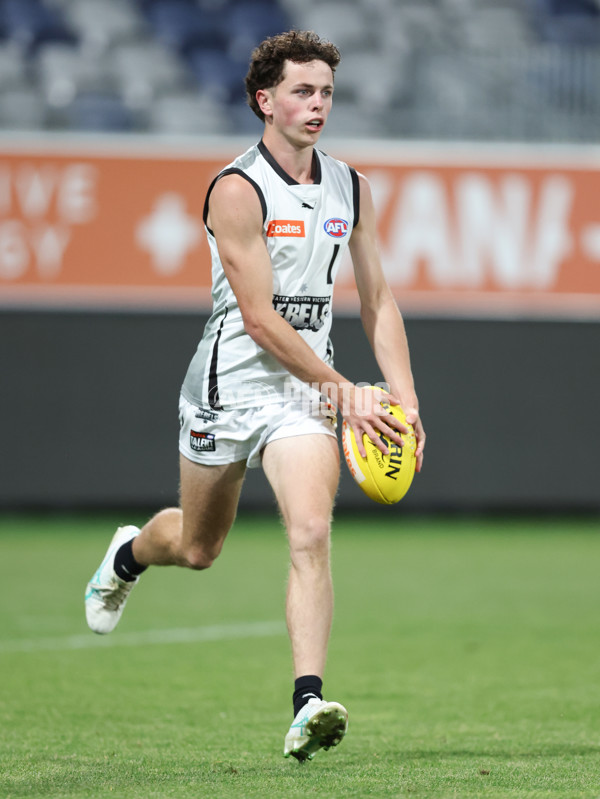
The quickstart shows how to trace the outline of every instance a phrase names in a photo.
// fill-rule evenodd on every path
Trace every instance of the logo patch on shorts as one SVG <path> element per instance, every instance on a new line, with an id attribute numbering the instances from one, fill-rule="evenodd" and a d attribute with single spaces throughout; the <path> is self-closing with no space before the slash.
<path id="1" fill-rule="evenodd" d="M 198 408 L 195 413 L 195 418 L 201 419 L 207 422 L 213 422 L 217 421 L 218 417 L 218 413 L 213 411 L 202 408 Z"/>
<path id="2" fill-rule="evenodd" d="M 215 451 L 216 442 L 215 441 L 215 435 L 210 433 L 193 431 L 190 432 L 190 445 L 192 450 L 199 452 Z"/>

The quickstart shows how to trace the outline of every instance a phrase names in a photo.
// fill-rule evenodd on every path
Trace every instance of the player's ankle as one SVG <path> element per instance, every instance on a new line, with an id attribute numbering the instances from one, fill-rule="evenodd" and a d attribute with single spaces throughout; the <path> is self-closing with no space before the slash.
<path id="1" fill-rule="evenodd" d="M 114 567 L 115 572 L 120 579 L 130 582 L 134 580 L 148 568 L 140 563 L 134 558 L 132 547 L 134 538 L 126 542 L 120 547 L 115 556 Z"/>
<path id="2" fill-rule="evenodd" d="M 295 680 L 293 699 L 294 718 L 310 698 L 322 699 L 322 682 L 321 678 L 315 675 L 304 675 Z"/>

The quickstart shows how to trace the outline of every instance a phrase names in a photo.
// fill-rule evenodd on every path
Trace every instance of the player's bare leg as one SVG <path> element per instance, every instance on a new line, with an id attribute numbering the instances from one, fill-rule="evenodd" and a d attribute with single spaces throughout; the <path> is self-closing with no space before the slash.
<path id="1" fill-rule="evenodd" d="M 155 515 L 143 528 L 132 544 L 133 553 L 136 560 L 142 565 L 176 565 L 194 569 L 204 569 L 209 567 L 220 553 L 226 536 L 234 522 L 245 471 L 245 464 L 241 462 L 220 466 L 205 466 L 195 463 L 180 455 L 180 508 L 168 508 Z"/>
<path id="2" fill-rule="evenodd" d="M 195 569 L 207 569 L 219 554 L 226 536 L 234 520 L 245 471 L 244 463 L 207 467 L 192 462 L 181 456 L 181 507 L 165 509 L 157 514 L 140 530 L 132 526 L 122 527 L 118 529 L 100 566 L 87 586 L 85 601 L 87 622 L 93 631 L 102 634 L 112 631 L 120 619 L 127 600 L 141 573 L 149 565 L 175 565 Z"/>
<path id="3" fill-rule="evenodd" d="M 339 478 L 339 455 L 336 438 L 316 434 L 282 439 L 268 443 L 263 456 L 263 468 L 274 490 L 288 534 L 291 560 L 287 597 L 286 613 L 297 686 L 306 679 L 307 692 L 303 705 L 301 695 L 296 705 L 296 716 L 286 738 L 284 753 L 304 760 L 313 756 L 318 749 L 338 744 L 347 729 L 347 713 L 341 704 L 323 701 L 319 691 L 324 672 L 333 611 L 333 592 L 330 564 L 330 534 L 331 516 Z M 311 692 L 310 684 L 318 686 Z"/>
<path id="4" fill-rule="evenodd" d="M 291 559 L 287 598 L 287 620 L 291 641 L 295 675 L 316 674 L 322 677 L 324 671 L 333 610 L 333 593 L 330 565 L 330 532 L 331 516 L 339 475 L 339 459 L 337 443 L 333 437 L 324 435 L 306 435 L 277 440 L 267 445 L 263 457 L 263 468 L 276 496 L 288 535 Z"/>

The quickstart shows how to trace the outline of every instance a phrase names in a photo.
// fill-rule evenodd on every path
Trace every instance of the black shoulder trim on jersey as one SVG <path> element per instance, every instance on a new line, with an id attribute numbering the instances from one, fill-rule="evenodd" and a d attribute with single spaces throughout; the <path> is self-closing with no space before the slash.
<path id="1" fill-rule="evenodd" d="M 228 308 L 226 308 L 218 330 L 213 348 L 210 366 L 208 386 L 208 400 L 210 408 L 214 410 L 223 410 L 220 401 L 218 383 L 218 355 L 219 343 L 226 317 L 228 312 Z"/>
<path id="2" fill-rule="evenodd" d="M 278 163 L 267 148 L 262 139 L 257 146 L 261 154 L 278 175 L 289 185 L 300 185 L 298 181 L 291 177 Z M 313 162 L 314 184 L 321 184 L 321 165 L 315 150 L 313 152 Z"/>
<path id="3" fill-rule="evenodd" d="M 353 200 L 354 214 L 353 227 L 356 227 L 359 221 L 360 215 L 360 185 L 358 175 L 356 171 L 353 167 L 349 167 L 351 175 L 353 192 Z"/>
<path id="4" fill-rule="evenodd" d="M 314 180 L 314 184 L 320 184 L 322 177 L 321 162 L 316 150 L 313 150 L 313 164 Z"/>
<path id="5" fill-rule="evenodd" d="M 209 210 L 209 201 L 210 195 L 217 181 L 226 175 L 235 174 L 240 176 L 247 180 L 254 188 L 258 195 L 261 205 L 263 220 L 263 225 L 267 217 L 267 210 L 266 201 L 262 190 L 258 184 L 244 172 L 240 169 L 235 167 L 231 167 L 222 171 L 214 178 L 207 191 L 203 211 L 203 220 L 210 234 L 214 235 L 213 231 L 207 226 L 207 221 Z"/>

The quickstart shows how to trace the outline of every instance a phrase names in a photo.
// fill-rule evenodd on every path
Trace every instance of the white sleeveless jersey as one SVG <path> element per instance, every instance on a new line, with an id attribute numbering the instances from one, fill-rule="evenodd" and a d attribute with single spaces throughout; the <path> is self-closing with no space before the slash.
<path id="1" fill-rule="evenodd" d="M 264 239 L 271 259 L 273 276 L 273 307 L 304 339 L 322 360 L 332 364 L 333 352 L 330 340 L 332 294 L 335 276 L 359 214 L 359 184 L 356 172 L 346 164 L 314 150 L 314 183 L 307 185 L 298 183 L 281 168 L 261 141 L 235 160 L 219 174 L 208 190 L 204 210 L 204 220 L 206 225 L 210 194 L 217 180 L 226 174 L 239 174 L 250 182 L 256 190 L 262 206 Z M 223 270 L 213 232 L 206 226 L 212 259 L 212 289 L 213 311 L 183 383 L 182 394 L 190 403 L 214 410 L 258 406 L 281 400 L 292 384 L 297 388 L 302 385 L 273 356 L 257 345 L 245 331 L 239 306 Z"/>

